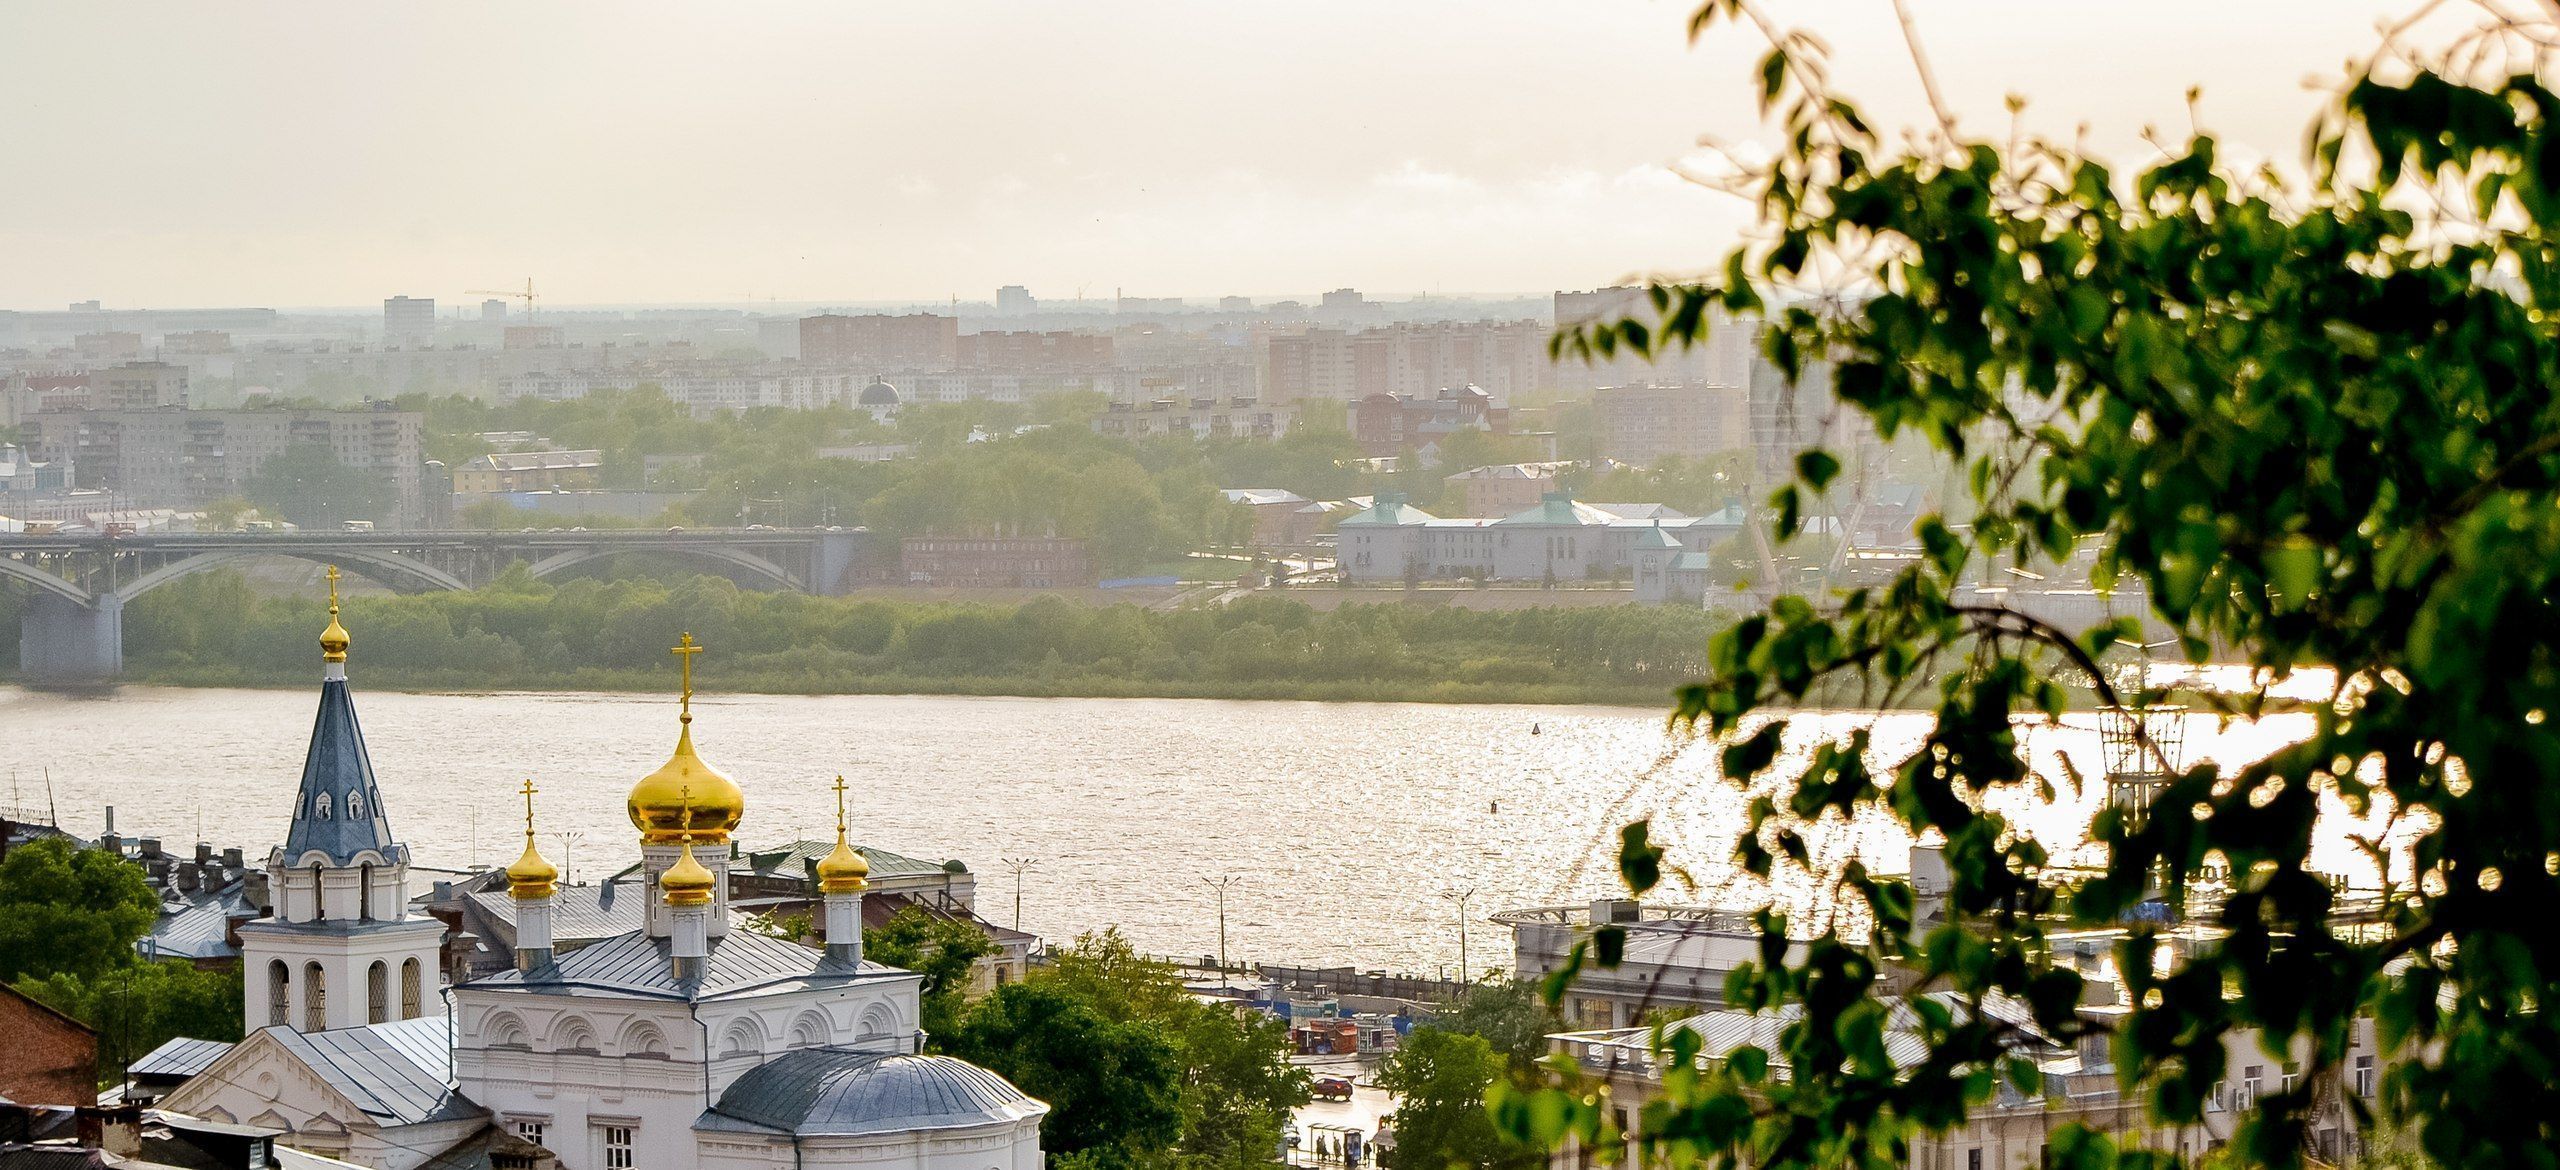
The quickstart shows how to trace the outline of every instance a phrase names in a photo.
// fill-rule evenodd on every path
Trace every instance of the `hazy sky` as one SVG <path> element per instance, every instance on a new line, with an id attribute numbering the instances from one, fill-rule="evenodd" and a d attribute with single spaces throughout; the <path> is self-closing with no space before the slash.
<path id="1" fill-rule="evenodd" d="M 1750 46 L 1730 31 L 1693 50 L 1681 32 L 1690 6 L 1671 0 L 1093 0 L 1029 3 L 761 0 L 739 3 L 144 4 L 0 0 L 0 308 L 48 308 L 96 296 L 113 305 L 356 305 L 399 292 L 463 304 L 464 291 L 535 280 L 555 303 L 985 299 L 1004 282 L 1047 296 L 1284 294 L 1352 284 L 1374 294 L 1546 291 L 1704 265 L 1730 242 L 1743 208 L 1668 173 L 1700 136 L 1751 137 Z M 1943 79 L 1971 127 L 2000 127 L 2004 92 L 2029 94 L 2036 124 L 2064 136 L 2080 120 L 2120 159 L 2139 159 L 2143 123 L 2184 127 L 2183 89 L 2203 82 L 2209 119 L 2227 140 L 2292 160 L 2314 100 L 2301 81 L 2370 46 L 2374 16 L 2409 7 L 2377 0 L 1911 0 Z M 1913 85 L 1888 0 L 1769 0 L 1834 44 L 1837 76 L 1893 125 L 1917 121 Z"/>

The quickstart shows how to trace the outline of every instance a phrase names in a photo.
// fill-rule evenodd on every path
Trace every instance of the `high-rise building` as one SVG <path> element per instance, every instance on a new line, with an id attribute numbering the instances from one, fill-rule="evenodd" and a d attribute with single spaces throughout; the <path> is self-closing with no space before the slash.
<path id="1" fill-rule="evenodd" d="M 417 298 L 405 296 L 394 296 L 383 301 L 383 324 L 386 341 L 396 345 L 423 345 L 432 341 L 435 329 L 436 305 L 433 298 Z"/>
<path id="2" fill-rule="evenodd" d="M 1608 357 L 1567 356 L 1555 362 L 1554 386 L 1569 393 L 1613 386 L 1693 384 L 1745 386 L 1758 334 L 1757 322 L 1729 320 L 1721 311 L 1710 311 L 1704 319 L 1705 337 L 1700 343 L 1676 346 L 1649 358 L 1621 351 Z M 1586 325 L 1605 325 L 1631 319 L 1652 327 L 1660 320 L 1646 288 L 1638 286 L 1619 286 L 1587 291 L 1559 291 L 1554 294 L 1554 320 L 1559 330 Z"/>
<path id="3" fill-rule="evenodd" d="M 1601 457 L 1648 466 L 1670 457 L 1694 458 L 1752 448 L 1752 395 L 1742 386 L 1690 383 L 1666 385 L 1643 383 L 1597 389 L 1593 396 Z"/>
<path id="4" fill-rule="evenodd" d="M 870 365 L 882 368 L 948 370 L 957 363 L 958 318 L 931 314 L 885 315 L 846 315 L 826 314 L 800 319 L 799 359 L 814 364 Z"/>
<path id="5" fill-rule="evenodd" d="M 1218 302 L 1218 310 L 1223 313 L 1248 313 L 1253 311 L 1255 307 L 1253 300 L 1247 296 L 1222 296 Z"/>
<path id="6" fill-rule="evenodd" d="M 490 298 L 482 302 L 480 313 L 481 320 L 494 323 L 505 321 L 508 315 L 508 307 L 504 299 L 498 298 Z"/>
<path id="7" fill-rule="evenodd" d="M 995 295 L 996 313 L 1001 316 L 1027 316 L 1036 312 L 1037 302 L 1024 285 L 1007 285 L 999 288 Z"/>
<path id="8" fill-rule="evenodd" d="M 423 514 L 424 415 L 385 408 L 347 411 L 211 411 L 172 409 L 86 410 L 35 414 L 23 424 L 34 447 L 47 459 L 69 461 L 81 486 L 114 489 L 134 507 L 198 507 L 218 499 L 240 495 L 270 459 L 297 445 L 323 446 L 339 464 L 371 474 L 392 491 L 393 513 L 378 518 L 396 526 L 415 523 Z"/>
<path id="9" fill-rule="evenodd" d="M 135 361 L 93 372 L 91 401 L 96 409 L 110 411 L 146 411 L 170 408 L 184 409 L 188 403 L 188 380 L 186 367 L 160 361 Z"/>

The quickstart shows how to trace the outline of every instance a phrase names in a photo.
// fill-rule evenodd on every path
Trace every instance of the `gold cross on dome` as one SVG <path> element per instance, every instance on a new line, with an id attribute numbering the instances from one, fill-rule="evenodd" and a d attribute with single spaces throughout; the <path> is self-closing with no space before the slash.
<path id="1" fill-rule="evenodd" d="M 526 832 L 528 843 L 532 841 L 534 834 L 534 805 L 533 798 L 538 790 L 528 775 L 520 790 L 525 799 L 525 810 Z"/>
<path id="2" fill-rule="evenodd" d="M 686 632 L 681 637 L 679 646 L 671 648 L 671 652 L 678 656 L 682 675 L 680 698 L 680 718 L 687 723 L 690 719 L 690 700 L 694 693 L 691 677 L 692 657 L 702 652 L 703 647 L 695 643 L 690 633 Z"/>
<path id="3" fill-rule="evenodd" d="M 848 785 L 840 773 L 836 778 L 834 786 L 837 806 L 839 838 L 842 839 L 847 831 L 847 822 L 845 810 L 845 793 Z"/>
<path id="4" fill-rule="evenodd" d="M 339 613 L 339 597 L 338 582 L 340 578 L 340 571 L 336 565 L 332 564 L 327 566 L 326 576 L 329 584 L 329 612 L 334 617 Z"/>

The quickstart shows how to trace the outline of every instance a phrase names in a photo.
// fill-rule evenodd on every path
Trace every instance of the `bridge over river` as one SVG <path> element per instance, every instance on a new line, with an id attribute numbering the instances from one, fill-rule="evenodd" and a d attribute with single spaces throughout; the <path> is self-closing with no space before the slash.
<path id="1" fill-rule="evenodd" d="M 684 558 L 751 584 L 830 597 L 847 593 L 871 540 L 863 529 L 751 529 L 668 530 L 222 533 L 121 536 L 0 536 L 0 584 L 13 582 L 33 595 L 20 630 L 20 679 L 29 686 L 88 687 L 110 685 L 122 674 L 122 607 L 132 599 L 179 578 L 249 557 L 280 556 L 340 565 L 399 592 L 466 590 L 485 584 L 520 561 L 539 579 L 625 552 Z"/>

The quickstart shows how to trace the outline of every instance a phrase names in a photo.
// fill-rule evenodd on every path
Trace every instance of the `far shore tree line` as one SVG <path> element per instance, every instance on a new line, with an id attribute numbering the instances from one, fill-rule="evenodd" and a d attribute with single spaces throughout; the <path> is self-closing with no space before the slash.
<path id="1" fill-rule="evenodd" d="M 816 597 L 745 590 L 718 576 L 537 581 L 517 569 L 480 591 L 362 598 L 356 620 L 361 669 L 380 685 L 619 689 L 662 684 L 666 646 L 687 630 L 717 651 L 702 666 L 709 686 L 781 692 L 950 691 L 973 693 L 1653 702 L 1704 668 L 1703 647 L 1722 619 L 1690 607 L 1628 605 L 1487 611 L 1394 604 L 1349 604 L 1327 612 L 1293 599 L 1254 596 L 1222 606 L 1153 610 L 1130 604 L 1092 607 L 1049 596 L 1021 603 L 931 602 Z M 309 675 L 311 633 L 326 621 L 317 598 L 262 596 L 237 572 L 214 569 L 135 598 L 124 614 L 129 677 L 195 684 L 295 683 Z M 12 615 L 0 593 L 0 625 Z"/>

